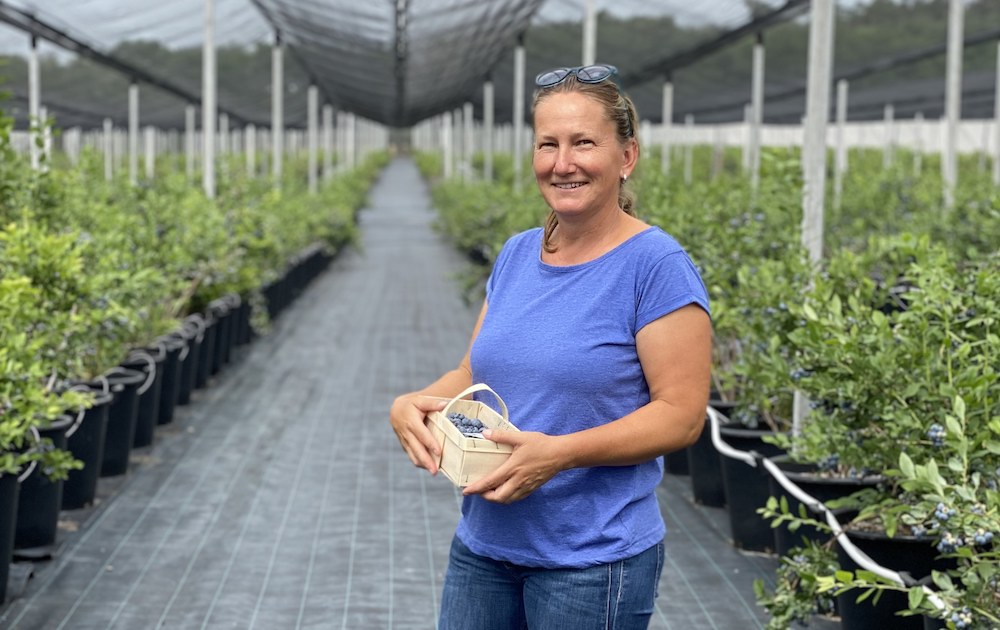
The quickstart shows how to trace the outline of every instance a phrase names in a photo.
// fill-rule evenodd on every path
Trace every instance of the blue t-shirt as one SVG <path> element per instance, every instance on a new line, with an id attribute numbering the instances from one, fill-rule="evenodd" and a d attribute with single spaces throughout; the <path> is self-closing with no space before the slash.
<path id="1" fill-rule="evenodd" d="M 573 266 L 553 266 L 541 262 L 542 231 L 539 227 L 512 237 L 499 254 L 487 284 L 487 313 L 471 351 L 473 382 L 485 382 L 506 401 L 512 423 L 520 429 L 561 436 L 618 419 L 649 403 L 649 390 L 636 352 L 635 335 L 647 324 L 692 302 L 708 311 L 707 292 L 691 259 L 676 241 L 660 229 L 652 226 L 595 260 Z M 662 540 L 665 530 L 655 493 L 663 472 L 663 457 L 636 465 L 580 468 L 561 472 L 526 498 L 508 505 L 493 504 L 477 496 L 464 497 L 457 535 L 466 546 L 479 555 L 526 566 L 553 568 L 584 567 L 613 562 L 635 555 Z M 489 395 L 478 398 L 489 405 Z"/>

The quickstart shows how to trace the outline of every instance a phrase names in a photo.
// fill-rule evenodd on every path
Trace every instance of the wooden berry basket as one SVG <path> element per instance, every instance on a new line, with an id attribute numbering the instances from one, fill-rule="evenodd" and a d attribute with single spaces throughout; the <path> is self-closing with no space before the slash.
<path id="1" fill-rule="evenodd" d="M 487 428 L 510 431 L 519 431 L 509 420 L 507 407 L 501 397 L 485 384 L 474 384 L 450 400 L 443 410 L 428 415 L 427 424 L 441 449 L 439 468 L 456 486 L 464 487 L 492 472 L 506 460 L 512 451 L 512 446 L 500 444 L 484 438 L 471 438 L 462 434 L 447 417 L 451 413 L 461 413 L 470 418 L 478 418 Z M 499 401 L 502 415 L 484 403 L 463 398 L 477 391 L 488 391 Z"/>

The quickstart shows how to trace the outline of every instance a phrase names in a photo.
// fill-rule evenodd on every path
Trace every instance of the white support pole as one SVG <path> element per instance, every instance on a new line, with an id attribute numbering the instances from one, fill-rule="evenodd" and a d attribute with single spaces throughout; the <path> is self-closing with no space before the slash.
<path id="1" fill-rule="evenodd" d="M 136 185 L 138 180 L 138 151 L 139 115 L 139 92 L 138 85 L 134 82 L 130 84 L 128 94 L 129 100 L 128 147 L 129 181 L 131 185 Z"/>
<path id="2" fill-rule="evenodd" d="M 587 66 L 596 63 L 597 16 L 596 5 L 596 0 L 586 0 L 584 8 L 583 35 L 582 65 Z"/>
<path id="3" fill-rule="evenodd" d="M 353 170 L 357 164 L 357 137 L 358 123 L 356 114 L 352 113 L 347 114 L 346 147 L 346 161 L 348 169 Z"/>
<path id="4" fill-rule="evenodd" d="M 193 181 L 195 164 L 195 124 L 196 110 L 195 106 L 190 104 L 185 107 L 185 172 L 189 183 Z"/>
<path id="5" fill-rule="evenodd" d="M 834 0 L 812 0 L 810 14 L 808 69 L 805 122 L 802 152 L 804 181 L 803 190 L 803 214 L 801 234 L 801 241 L 807 251 L 811 261 L 818 262 L 823 256 L 823 246 L 824 198 L 826 169 L 826 135 L 829 106 L 829 90 L 832 71 L 832 58 L 834 35 Z M 808 412 L 808 399 L 797 389 L 793 401 L 793 435 L 799 435 L 802 424 Z"/>
<path id="6" fill-rule="evenodd" d="M 744 144 L 742 152 L 741 161 L 742 169 L 745 174 L 749 174 L 752 166 L 752 149 L 751 145 L 752 137 L 752 125 L 753 115 L 751 102 L 744 105 L 743 117 L 745 133 L 744 136 Z"/>
<path id="7" fill-rule="evenodd" d="M 914 153 L 913 172 L 915 177 L 919 177 L 922 172 L 922 159 L 924 151 L 924 117 L 922 112 L 917 112 L 914 118 L 916 130 L 916 145 L 914 149 Z"/>
<path id="8" fill-rule="evenodd" d="M 483 101 L 483 151 L 484 155 L 483 168 L 483 177 L 485 181 L 492 182 L 493 178 L 494 129 L 495 121 L 495 103 L 494 86 L 491 79 L 487 79 L 484 84 Z"/>
<path id="9" fill-rule="evenodd" d="M 29 145 L 30 165 L 33 170 L 38 170 L 40 165 L 40 150 L 38 145 L 43 122 L 40 115 L 40 78 L 37 39 L 33 34 L 30 39 L 30 48 L 28 58 L 28 76 L 29 116 Z"/>
<path id="10" fill-rule="evenodd" d="M 230 123 L 228 114 L 224 113 L 220 113 L 218 119 L 218 140 L 217 153 L 220 155 L 225 155 L 231 152 L 232 137 L 230 133 Z"/>
<path id="11" fill-rule="evenodd" d="M 272 165 L 272 174 L 274 186 L 279 188 L 281 180 L 282 170 L 284 127 L 283 96 L 284 92 L 283 79 L 283 49 L 280 34 L 276 32 L 275 41 L 272 50 L 272 120 L 271 131 Z"/>
<path id="12" fill-rule="evenodd" d="M 325 104 L 322 108 L 323 148 L 323 177 L 324 181 L 328 181 L 332 179 L 333 175 L 333 162 L 334 142 L 333 119 L 333 107 L 329 104 Z"/>
<path id="13" fill-rule="evenodd" d="M 51 163 L 52 153 L 52 130 L 48 123 L 48 114 L 46 106 L 39 106 L 39 121 L 42 126 L 41 133 L 42 146 L 41 151 L 41 156 L 43 159 L 40 164 L 39 169 L 43 172 L 48 172 Z"/>
<path id="14" fill-rule="evenodd" d="M 452 111 L 442 113 L 441 141 L 443 152 L 443 178 L 450 179 L 454 173 L 454 157 L 452 137 Z"/>
<path id="15" fill-rule="evenodd" d="M 148 183 L 154 179 L 155 172 L 156 136 L 155 128 L 151 125 L 146 125 L 143 130 L 144 132 L 144 147 L 145 153 L 144 157 L 145 167 L 145 177 Z"/>
<path id="16" fill-rule="evenodd" d="M 994 120 L 993 118 L 994 130 L 994 141 L 992 161 L 992 180 L 995 186 L 1000 186 L 1000 43 L 998 43 L 997 52 L 997 61 L 995 71 Z"/>
<path id="17" fill-rule="evenodd" d="M 689 186 L 692 182 L 693 170 L 693 147 L 694 115 L 689 113 L 685 115 L 685 120 L 686 136 L 684 148 L 684 157 L 683 174 L 685 185 Z"/>
<path id="18" fill-rule="evenodd" d="M 523 143 L 524 139 L 525 62 L 525 52 L 523 41 L 519 38 L 514 54 L 513 121 L 513 189 L 515 193 L 520 192 L 522 185 L 522 168 L 524 149 Z"/>
<path id="19" fill-rule="evenodd" d="M 750 141 L 749 139 L 751 189 L 755 194 L 758 189 L 759 184 L 761 161 L 761 128 L 763 121 L 763 95 L 765 54 L 762 33 L 758 31 L 756 43 L 753 48 L 751 109 L 752 119 L 750 123 Z"/>
<path id="20" fill-rule="evenodd" d="M 894 153 L 896 141 L 894 118 L 894 105 L 888 102 L 884 107 L 884 128 L 885 132 L 883 154 L 883 169 L 887 169 L 891 168 L 894 158 Z"/>
<path id="21" fill-rule="evenodd" d="M 711 177 L 713 180 L 720 176 L 723 170 L 724 154 L 724 148 L 722 134 L 722 126 L 716 125 L 713 131 L 712 159 L 711 166 Z"/>
<path id="22" fill-rule="evenodd" d="M 307 90 L 307 114 L 308 154 L 307 158 L 308 182 L 308 193 L 315 194 L 318 190 L 318 160 L 319 138 L 319 103 L 318 86 L 310 85 Z"/>
<path id="23" fill-rule="evenodd" d="M 664 81 L 662 95 L 662 114 L 661 137 L 661 168 L 664 176 L 669 176 L 671 157 L 673 106 L 673 85 L 672 78 L 668 76 Z"/>
<path id="24" fill-rule="evenodd" d="M 114 156 L 114 137 L 113 124 L 110 118 L 103 119 L 103 138 L 104 164 L 105 180 L 111 182 L 113 178 Z"/>
<path id="25" fill-rule="evenodd" d="M 474 111 L 472 102 L 467 102 L 463 104 L 463 159 L 464 163 L 463 174 L 464 178 L 470 180 L 474 179 L 473 164 L 474 143 L 473 136 L 473 123 Z"/>
<path id="26" fill-rule="evenodd" d="M 246 173 L 249 178 L 255 177 L 257 171 L 256 164 L 257 130 L 255 124 L 248 124 L 244 131 L 245 143 Z"/>
<path id="27" fill-rule="evenodd" d="M 847 168 L 848 152 L 845 137 L 845 128 L 847 119 L 848 93 L 848 82 L 844 79 L 840 79 L 837 84 L 835 152 L 834 187 L 834 207 L 839 210 L 842 198 L 843 181 Z"/>
<path id="28" fill-rule="evenodd" d="M 943 201 L 945 211 L 951 209 L 954 204 L 954 193 L 958 178 L 957 163 L 958 126 L 961 112 L 961 92 L 964 27 L 964 13 L 963 0 L 950 0 L 949 8 L 948 29 L 945 108 L 946 126 L 945 149 L 942 158 Z"/>
<path id="29" fill-rule="evenodd" d="M 203 70 L 202 75 L 203 80 L 202 93 L 202 179 L 202 187 L 207 198 L 214 199 L 216 192 L 215 169 L 216 137 L 217 107 L 216 92 L 217 87 L 214 27 L 214 0 L 204 0 Z"/>

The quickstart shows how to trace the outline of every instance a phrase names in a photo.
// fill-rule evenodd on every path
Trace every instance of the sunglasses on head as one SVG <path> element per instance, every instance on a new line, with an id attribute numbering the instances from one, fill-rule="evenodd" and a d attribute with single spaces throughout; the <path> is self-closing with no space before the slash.
<path id="1" fill-rule="evenodd" d="M 535 79 L 535 85 L 540 88 L 549 88 L 561 83 L 572 75 L 581 83 L 594 84 L 607 80 L 618 72 L 616 67 L 608 64 L 596 64 L 579 67 L 564 67 L 545 71 L 537 75 Z"/>

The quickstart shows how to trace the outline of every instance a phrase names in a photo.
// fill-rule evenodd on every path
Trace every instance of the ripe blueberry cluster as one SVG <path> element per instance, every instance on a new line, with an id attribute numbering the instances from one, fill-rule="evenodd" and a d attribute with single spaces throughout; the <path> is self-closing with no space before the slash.
<path id="1" fill-rule="evenodd" d="M 487 428 L 478 418 L 469 418 L 462 413 L 452 412 L 447 417 L 466 437 L 482 437 L 481 432 Z"/>
<path id="2" fill-rule="evenodd" d="M 818 462 L 818 468 L 823 471 L 836 471 L 839 467 L 839 455 L 835 453 L 827 456 Z"/>
<path id="3" fill-rule="evenodd" d="M 974 542 L 978 545 L 985 546 L 991 543 L 993 539 L 993 533 L 979 528 L 974 538 Z"/>
<path id="4" fill-rule="evenodd" d="M 933 446 L 939 448 L 943 446 L 946 433 L 945 427 L 937 423 L 931 425 L 926 434 Z"/>
<path id="5" fill-rule="evenodd" d="M 936 507 L 934 513 L 934 518 L 943 523 L 953 516 L 957 514 L 957 511 L 953 508 L 949 507 L 944 504 L 939 502 Z"/>
<path id="6" fill-rule="evenodd" d="M 960 610 L 954 611 L 950 617 L 950 619 L 954 624 L 956 629 L 963 630 L 972 626 L 973 620 L 973 616 L 970 609 L 968 607 L 964 607 Z"/>
<path id="7" fill-rule="evenodd" d="M 964 542 L 962 538 L 954 535 L 950 532 L 945 532 L 937 546 L 938 551 L 943 554 L 948 554 L 955 553 L 959 547 L 964 547 Z"/>

